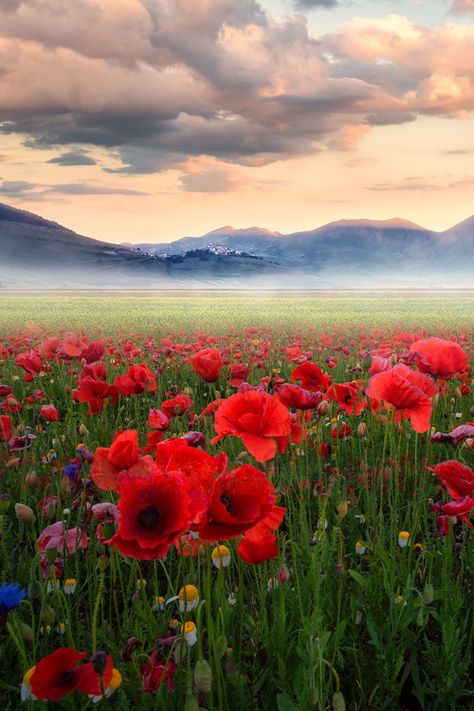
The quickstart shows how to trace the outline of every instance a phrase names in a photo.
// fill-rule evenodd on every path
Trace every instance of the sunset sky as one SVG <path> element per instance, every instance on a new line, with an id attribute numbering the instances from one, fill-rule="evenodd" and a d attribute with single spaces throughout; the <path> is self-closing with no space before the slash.
<path id="1" fill-rule="evenodd" d="M 0 202 L 30 210 L 86 235 L 114 242 L 160 242 L 203 233 L 226 224 L 241 228 L 256 224 L 285 233 L 315 227 L 338 218 L 387 218 L 398 216 L 441 230 L 474 214 L 474 0 L 0 0 Z"/>

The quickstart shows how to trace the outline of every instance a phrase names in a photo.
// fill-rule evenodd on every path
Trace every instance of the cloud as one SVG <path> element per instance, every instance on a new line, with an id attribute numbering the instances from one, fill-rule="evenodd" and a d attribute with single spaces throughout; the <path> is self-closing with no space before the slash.
<path id="1" fill-rule="evenodd" d="M 148 193 L 129 189 L 117 187 L 110 187 L 84 183 L 44 184 L 25 181 L 16 181 L 4 180 L 0 182 L 0 195 L 7 195 L 14 198 L 23 199 L 39 200 L 56 195 L 110 195 L 114 194 L 121 195 L 145 195 Z"/>
<path id="2" fill-rule="evenodd" d="M 453 0 L 451 8 L 451 12 L 456 15 L 465 15 L 470 13 L 474 13 L 474 0 Z"/>
<path id="3" fill-rule="evenodd" d="M 258 166 L 288 158 L 313 154 L 325 148 L 344 150 L 358 142 L 372 126 L 407 123 L 424 114 L 460 118 L 474 109 L 474 27 L 449 23 L 440 27 L 423 27 L 395 14 L 376 19 L 355 18 L 335 33 L 314 37 L 309 33 L 306 17 L 299 12 L 277 22 L 256 0 L 200 0 L 189 13 L 189 0 L 92 0 L 72 4 L 62 0 L 27 0 L 16 13 L 11 2 L 0 7 L 0 59 L 1 133 L 21 135 L 27 148 L 57 150 L 60 154 L 48 162 L 59 165 L 92 165 L 89 150 L 102 146 L 116 157 L 100 167 L 108 173 L 152 173 L 172 169 L 190 157 L 208 156 L 230 165 Z M 309 7 L 335 5 L 334 0 L 299 0 Z"/>
<path id="4" fill-rule="evenodd" d="M 339 0 L 296 0 L 295 4 L 298 9 L 307 10 L 315 9 L 320 8 L 331 8 L 335 7 L 339 5 Z"/>
<path id="5" fill-rule="evenodd" d="M 235 182 L 229 174 L 223 171 L 215 170 L 208 170 L 203 172 L 194 174 L 188 174 L 181 177 L 180 180 L 183 190 L 187 192 L 201 192 L 210 193 L 229 192 L 235 188 Z"/>
<path id="6" fill-rule="evenodd" d="M 80 166 L 95 165 L 97 164 L 96 160 L 86 154 L 85 150 L 79 149 L 78 149 L 64 153 L 47 161 L 48 163 L 63 166 Z"/>

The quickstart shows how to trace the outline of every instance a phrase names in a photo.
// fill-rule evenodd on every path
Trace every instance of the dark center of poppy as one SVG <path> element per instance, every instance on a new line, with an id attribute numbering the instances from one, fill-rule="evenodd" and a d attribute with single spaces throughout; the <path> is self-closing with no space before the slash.
<path id="1" fill-rule="evenodd" d="M 140 525 L 145 528 L 153 528 L 159 523 L 161 519 L 161 515 L 157 507 L 150 505 L 141 511 L 138 518 Z"/>
<path id="2" fill-rule="evenodd" d="M 225 493 L 222 493 L 220 497 L 220 501 L 225 507 L 227 511 L 230 515 L 235 515 L 235 512 L 233 508 L 231 500 L 228 494 L 224 492 Z"/>
<path id="3" fill-rule="evenodd" d="M 67 686 L 71 684 L 73 682 L 74 678 L 75 670 L 73 669 L 67 669 L 62 672 L 60 676 L 60 685 Z"/>

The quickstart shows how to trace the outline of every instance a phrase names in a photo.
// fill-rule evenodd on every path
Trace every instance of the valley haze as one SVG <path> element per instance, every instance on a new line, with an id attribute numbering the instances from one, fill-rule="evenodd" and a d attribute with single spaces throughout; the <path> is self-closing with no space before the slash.
<path id="1" fill-rule="evenodd" d="M 357 219 L 333 222 L 313 230 L 284 234 L 257 227 L 241 229 L 225 226 L 198 237 L 186 237 L 167 243 L 114 244 L 86 237 L 32 213 L 0 203 L 0 288 L 5 289 L 207 289 L 372 289 L 469 288 L 474 286 L 474 216 L 442 232 L 436 232 L 399 218 L 384 220 Z"/>

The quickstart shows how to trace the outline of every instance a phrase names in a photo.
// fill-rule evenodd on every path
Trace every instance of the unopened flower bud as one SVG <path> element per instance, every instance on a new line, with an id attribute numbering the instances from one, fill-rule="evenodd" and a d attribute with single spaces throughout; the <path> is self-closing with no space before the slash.
<path id="1" fill-rule="evenodd" d="M 15 513 L 17 518 L 20 523 L 28 524 L 31 523 L 35 520 L 35 516 L 33 510 L 28 506 L 24 504 L 20 503 L 15 503 Z"/>
<path id="2" fill-rule="evenodd" d="M 194 671 L 194 681 L 195 687 L 197 692 L 208 693 L 210 692 L 212 685 L 212 671 L 207 661 L 205 660 L 201 660 L 196 663 Z"/>

